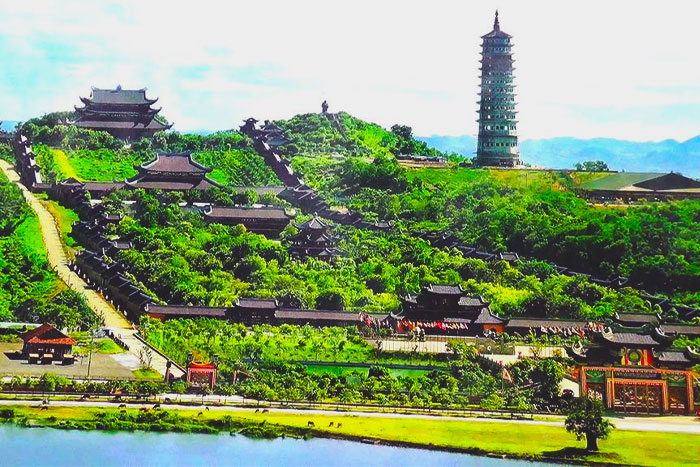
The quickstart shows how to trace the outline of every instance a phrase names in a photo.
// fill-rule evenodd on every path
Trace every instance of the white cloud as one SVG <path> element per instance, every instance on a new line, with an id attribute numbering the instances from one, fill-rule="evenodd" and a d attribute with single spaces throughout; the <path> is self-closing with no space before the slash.
<path id="1" fill-rule="evenodd" d="M 411 125 L 418 134 L 475 134 L 480 36 L 490 30 L 494 8 L 500 8 L 502 28 L 514 36 L 521 136 L 527 138 L 563 135 L 610 136 L 632 139 L 686 138 L 700 133 L 700 67 L 696 66 L 695 20 L 700 8 L 692 1 L 643 2 L 626 0 L 577 2 L 508 0 L 473 2 L 436 0 L 429 2 L 372 1 L 334 2 L 323 1 L 201 2 L 180 5 L 167 1 L 94 2 L 90 1 L 21 2 L 0 0 L 4 18 L 0 34 L 1 68 L 15 71 L 0 75 L 0 117 L 23 119 L 46 112 L 71 107 L 94 86 L 148 87 L 150 95 L 159 96 L 164 113 L 180 130 L 229 128 L 249 114 L 265 118 L 287 117 L 302 111 L 317 111 L 323 98 L 336 110 L 343 109 L 386 126 L 399 122 Z M 679 110 L 674 119 L 668 119 L 669 108 Z"/>

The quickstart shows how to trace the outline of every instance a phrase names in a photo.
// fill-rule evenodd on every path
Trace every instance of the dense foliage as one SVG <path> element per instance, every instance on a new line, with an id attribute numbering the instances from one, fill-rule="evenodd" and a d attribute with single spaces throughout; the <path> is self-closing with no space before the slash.
<path id="1" fill-rule="evenodd" d="M 55 273 L 49 269 L 36 217 L 26 204 L 18 187 L 10 182 L 0 173 L 0 321 L 15 321 L 39 323 L 49 322 L 60 327 L 85 329 L 98 322 L 98 319 L 90 309 L 82 296 L 67 288 L 58 279 Z"/>
<path id="2" fill-rule="evenodd" d="M 646 290 L 671 295 L 677 300 L 690 304 L 700 304 L 700 202 L 692 200 L 645 204 L 628 208 L 593 206 L 567 189 L 598 175 L 569 174 L 565 173 L 458 169 L 405 169 L 379 156 L 372 162 L 357 158 L 340 161 L 324 156 L 310 158 L 296 157 L 293 161 L 294 168 L 332 204 L 348 206 L 365 214 L 367 218 L 392 220 L 396 226 L 413 232 L 434 231 L 452 231 L 466 244 L 494 252 L 515 251 L 523 255 L 546 260 L 603 278 L 624 275 Z"/>
<path id="3" fill-rule="evenodd" d="M 285 133 L 292 143 L 281 148 L 282 153 L 291 156 L 302 155 L 306 156 L 323 155 L 361 156 L 365 157 L 386 156 L 402 154 L 411 154 L 431 156 L 439 156 L 444 154 L 436 150 L 428 147 L 426 143 L 414 139 L 410 127 L 396 124 L 390 132 L 378 125 L 360 120 L 344 112 L 336 114 L 301 114 L 290 119 L 275 122 Z"/>
<path id="4" fill-rule="evenodd" d="M 290 258 L 285 245 L 248 232 L 242 226 L 232 227 L 205 223 L 199 214 L 182 209 L 175 203 L 182 198 L 172 195 L 159 197 L 138 190 L 128 193 L 134 204 L 127 209 L 117 202 L 119 195 L 113 195 L 106 204 L 126 215 L 111 233 L 133 242 L 134 248 L 120 253 L 117 259 L 125 263 L 130 274 L 157 298 L 167 303 L 230 306 L 238 296 L 274 297 L 285 301 L 293 297 L 295 306 L 304 307 L 360 309 L 367 311 L 396 311 L 402 294 L 415 293 L 426 283 L 460 283 L 472 293 L 482 295 L 491 302 L 493 310 L 506 316 L 519 315 L 552 316 L 582 318 L 604 317 L 620 311 L 655 311 L 631 289 L 616 291 L 593 284 L 583 277 L 568 277 L 557 274 L 555 269 L 543 262 L 525 262 L 516 267 L 505 262 L 487 263 L 481 260 L 464 258 L 458 250 L 444 251 L 430 246 L 426 241 L 399 232 L 383 233 L 340 227 L 334 229 L 340 239 L 339 246 L 344 252 L 344 256 L 331 264 L 313 259 L 297 260 Z M 290 227 L 285 236 L 294 230 Z"/>
<path id="5" fill-rule="evenodd" d="M 235 369 L 248 375 L 230 390 L 247 397 L 269 400 L 313 400 L 350 402 L 366 402 L 396 405 L 466 405 L 479 401 L 484 408 L 499 409 L 506 406 L 527 409 L 532 405 L 543 406 L 558 402 L 558 386 L 564 372 L 561 363 L 552 359 L 522 360 L 512 367 L 513 383 L 505 383 L 500 366 L 487 360 L 475 357 L 473 350 L 458 342 L 452 344 L 453 353 L 442 371 L 433 371 L 417 376 L 394 376 L 389 369 L 374 365 L 367 370 L 338 375 L 329 372 L 311 373 L 305 366 L 286 363 L 292 360 L 350 361 L 370 363 L 419 361 L 430 359 L 429 355 L 379 351 L 373 348 L 352 328 L 333 328 L 317 329 L 285 325 L 277 327 L 261 326 L 249 330 L 242 325 L 207 319 L 158 321 L 147 319 L 142 323 L 141 329 L 147 340 L 180 363 L 185 364 L 188 351 L 194 352 L 196 360 L 209 361 L 217 355 L 221 374 L 227 379 Z"/>
<path id="6" fill-rule="evenodd" d="M 52 181 L 71 177 L 87 181 L 121 181 L 136 174 L 135 166 L 153 160 L 156 151 L 169 152 L 193 152 L 194 159 L 213 170 L 209 176 L 222 184 L 232 186 L 276 185 L 280 183 L 274 172 L 254 150 L 249 139 L 237 131 L 220 132 L 209 135 L 185 135 L 175 132 L 160 132 L 152 139 L 143 139 L 128 146 L 105 132 L 82 129 L 70 124 L 74 116 L 72 112 L 57 112 L 25 122 L 21 128 L 32 142 L 45 180 Z M 0 158 L 3 152 L 0 148 Z"/>

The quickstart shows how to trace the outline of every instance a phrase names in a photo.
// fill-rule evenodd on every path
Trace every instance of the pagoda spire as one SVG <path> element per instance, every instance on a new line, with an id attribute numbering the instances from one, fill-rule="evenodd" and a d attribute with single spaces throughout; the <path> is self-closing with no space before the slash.
<path id="1" fill-rule="evenodd" d="M 495 31 L 500 31 L 499 14 L 497 9 L 495 12 L 494 26 L 493 27 Z"/>

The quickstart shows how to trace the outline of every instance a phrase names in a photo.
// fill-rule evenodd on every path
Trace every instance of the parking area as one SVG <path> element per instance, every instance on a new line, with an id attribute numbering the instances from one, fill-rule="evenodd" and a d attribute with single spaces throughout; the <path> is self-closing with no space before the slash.
<path id="1" fill-rule="evenodd" d="M 49 373 L 73 378 L 88 377 L 88 366 L 90 367 L 90 378 L 108 378 L 112 379 L 121 378 L 133 378 L 134 376 L 130 368 L 121 362 L 114 355 L 93 353 L 91 364 L 88 364 L 88 357 L 76 357 L 76 362 L 70 365 L 62 365 L 58 363 L 50 364 L 29 364 L 26 359 L 19 356 L 22 347 L 22 343 L 0 343 L 0 376 L 40 376 L 45 373 Z"/>

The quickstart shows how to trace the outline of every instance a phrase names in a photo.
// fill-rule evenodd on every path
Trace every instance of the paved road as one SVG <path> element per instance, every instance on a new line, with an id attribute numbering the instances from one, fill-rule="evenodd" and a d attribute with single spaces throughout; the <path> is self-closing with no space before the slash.
<path id="1" fill-rule="evenodd" d="M 271 408 L 270 412 L 292 413 L 337 416 L 356 416 L 378 418 L 406 418 L 459 421 L 467 423 L 512 423 L 563 427 L 563 417 L 559 420 L 513 420 L 505 419 L 446 416 L 423 414 L 404 414 L 356 411 L 342 411 L 313 409 Z M 700 420 L 695 417 L 687 417 L 669 416 L 663 417 L 633 418 L 629 417 L 611 419 L 617 429 L 627 431 L 672 432 L 700 435 Z M 50 406 L 81 407 L 116 407 L 115 402 L 101 401 L 51 401 Z M 243 412 L 252 413 L 254 409 L 242 407 L 209 405 L 210 410 L 233 412 Z M 0 405 L 15 405 L 36 406 L 38 401 L 6 400 L 0 400 Z M 167 404 L 164 408 L 192 410 L 197 407 L 175 404 Z M 150 407 L 153 404 L 133 403 L 126 403 L 131 408 Z M 192 400 L 192 402 L 201 401 L 201 397 L 193 396 L 182 396 Z M 207 396 L 205 402 L 216 402 L 217 396 Z M 165 396 L 172 396 L 171 399 L 175 400 L 176 395 L 160 395 L 160 400 Z M 237 396 L 233 397 L 240 400 Z"/>
<path id="2" fill-rule="evenodd" d="M 133 328 L 123 315 L 119 312 L 99 294 L 88 286 L 77 274 L 68 268 L 66 255 L 61 239 L 61 235 L 55 218 L 44 206 L 24 185 L 19 182 L 19 176 L 7 161 L 0 160 L 0 167 L 7 176 L 9 180 L 17 184 L 28 204 L 36 214 L 39 220 L 44 243 L 46 247 L 49 264 L 56 272 L 59 278 L 68 286 L 85 297 L 90 308 L 99 316 L 103 318 L 105 327 L 113 330 L 129 347 L 131 354 L 135 357 L 126 362 L 131 369 L 139 369 L 138 355 L 145 346 L 142 342 L 135 338 Z M 152 351 L 153 358 L 152 363 L 153 368 L 164 376 L 166 368 L 166 359 Z M 181 376 L 182 372 L 173 366 L 171 370 L 175 377 Z"/>

